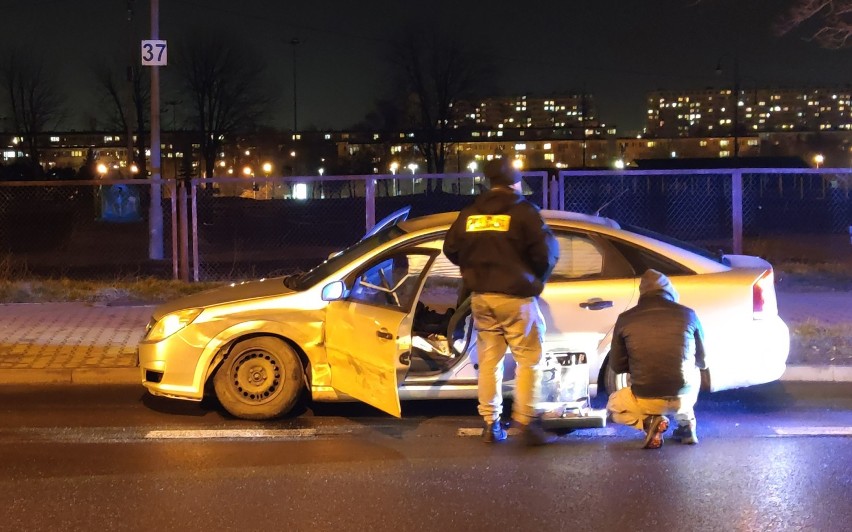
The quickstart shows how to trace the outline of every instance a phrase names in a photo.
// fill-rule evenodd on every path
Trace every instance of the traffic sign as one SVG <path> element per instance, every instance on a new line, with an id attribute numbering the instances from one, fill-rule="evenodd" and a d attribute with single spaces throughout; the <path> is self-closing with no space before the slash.
<path id="1" fill-rule="evenodd" d="M 143 40 L 141 43 L 141 59 L 142 65 L 151 66 L 167 66 L 167 40 Z"/>

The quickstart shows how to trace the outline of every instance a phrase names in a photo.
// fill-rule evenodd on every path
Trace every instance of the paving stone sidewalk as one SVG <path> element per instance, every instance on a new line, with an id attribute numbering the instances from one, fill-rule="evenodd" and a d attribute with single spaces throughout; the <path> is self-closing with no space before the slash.
<path id="1" fill-rule="evenodd" d="M 101 306 L 82 303 L 51 303 L 47 304 L 0 304 L 0 382 L 140 382 L 136 364 L 136 347 L 143 335 L 145 326 L 150 318 L 152 306 Z M 852 323 L 852 294 L 839 292 L 797 293 L 778 292 L 779 312 L 788 323 L 812 319 L 825 323 Z M 820 380 L 852 379 L 852 366 L 842 367 L 810 368 L 792 370 L 798 381 L 816 372 L 821 374 Z"/>

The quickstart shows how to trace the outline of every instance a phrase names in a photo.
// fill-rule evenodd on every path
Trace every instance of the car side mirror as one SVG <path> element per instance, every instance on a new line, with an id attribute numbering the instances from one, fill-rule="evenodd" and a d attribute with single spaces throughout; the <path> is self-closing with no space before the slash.
<path id="1" fill-rule="evenodd" d="M 343 281 L 335 281 L 324 286 L 321 293 L 321 299 L 324 301 L 334 301 L 343 298 L 345 293 L 345 285 Z"/>

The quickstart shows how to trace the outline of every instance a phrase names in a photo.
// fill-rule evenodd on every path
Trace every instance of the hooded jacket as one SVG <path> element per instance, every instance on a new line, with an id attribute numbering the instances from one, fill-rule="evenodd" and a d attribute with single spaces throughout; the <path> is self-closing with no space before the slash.
<path id="1" fill-rule="evenodd" d="M 697 369 L 706 369 L 702 326 L 695 312 L 690 308 L 677 303 L 677 293 L 667 277 L 656 270 L 647 270 L 640 280 L 640 298 L 636 306 L 620 314 L 615 325 L 609 359 L 609 364 L 616 373 L 630 373 L 632 390 L 635 396 L 645 398 L 668 397 L 682 395 L 695 391 L 694 387 L 700 386 Z"/>
<path id="2" fill-rule="evenodd" d="M 520 297 L 534 297 L 540 294 L 558 259 L 558 246 L 552 232 L 540 215 L 538 208 L 509 187 L 498 186 L 477 197 L 474 203 L 463 209 L 448 231 L 443 248 L 448 259 L 460 267 L 465 289 L 470 292 L 499 293 Z"/>

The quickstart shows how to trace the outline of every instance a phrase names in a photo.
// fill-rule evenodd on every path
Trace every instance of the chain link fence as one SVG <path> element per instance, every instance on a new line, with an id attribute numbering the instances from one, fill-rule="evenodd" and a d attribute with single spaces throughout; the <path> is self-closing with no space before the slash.
<path id="1" fill-rule="evenodd" d="M 852 169 L 771 169 L 707 170 L 693 170 L 560 171 L 557 178 L 558 200 L 553 207 L 590 214 L 599 214 L 616 220 L 623 225 L 636 225 L 710 249 L 728 252 L 743 252 L 743 242 L 801 235 L 838 235 L 848 233 L 852 224 L 852 200 L 850 196 Z"/>
<path id="2" fill-rule="evenodd" d="M 163 260 L 149 260 L 149 213 L 151 185 L 137 180 L 100 180 L 96 181 L 68 181 L 0 182 L 0 278 L 11 279 L 34 277 L 48 278 L 111 279 L 125 276 L 148 275 L 167 277 L 172 275 L 172 189 L 166 183 L 162 187 Z"/>
<path id="3" fill-rule="evenodd" d="M 192 279 L 205 281 L 254 278 L 287 274 L 308 269 L 335 252 L 357 241 L 378 221 L 403 207 L 411 207 L 410 217 L 458 210 L 470 203 L 489 184 L 479 175 L 467 174 L 410 174 L 355 176 L 258 177 L 195 179 L 191 181 L 191 247 Z M 525 194 L 539 205 L 546 205 L 546 172 L 523 172 Z"/>
<path id="4" fill-rule="evenodd" d="M 127 180 L 0 182 L 0 277 L 66 277 L 82 279 L 112 279 L 123 276 L 147 275 L 209 281 L 246 279 L 291 273 L 307 269 L 361 238 L 376 222 L 400 208 L 411 207 L 410 217 L 461 209 L 489 185 L 481 175 L 468 173 L 435 175 L 411 174 L 352 176 L 201 178 L 179 183 L 164 181 L 161 187 L 162 229 L 162 259 L 150 259 L 150 182 Z M 796 236 L 828 246 L 850 244 L 848 236 L 852 222 L 852 169 L 747 169 L 739 170 L 665 170 L 524 172 L 524 195 L 541 207 L 608 216 L 625 225 L 637 225 L 717 251 L 758 253 L 753 243 L 773 239 L 783 248 Z"/>

